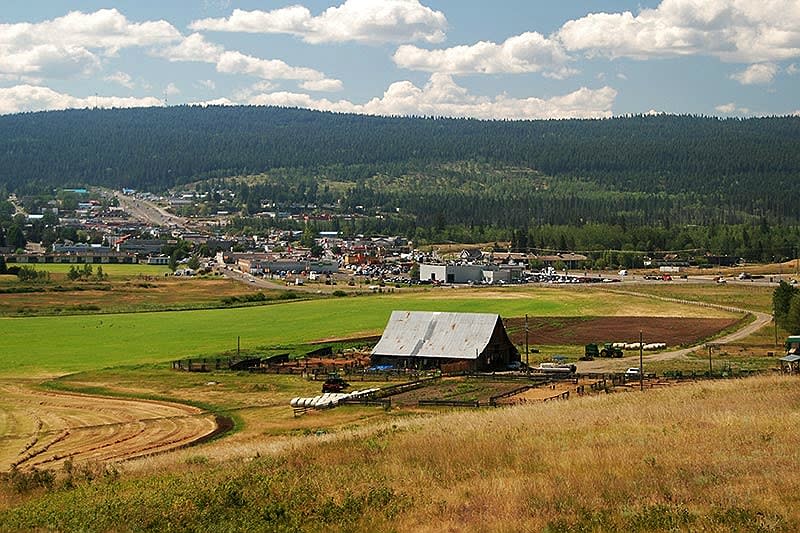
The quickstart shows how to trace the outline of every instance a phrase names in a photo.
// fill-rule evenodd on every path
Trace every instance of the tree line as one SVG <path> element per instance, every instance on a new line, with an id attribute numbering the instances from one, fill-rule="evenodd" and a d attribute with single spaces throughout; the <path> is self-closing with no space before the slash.
<path id="1" fill-rule="evenodd" d="M 633 116 L 597 120 L 490 121 L 463 119 L 377 117 L 269 107 L 175 107 L 168 108 L 58 111 L 0 116 L 0 192 L 25 197 L 52 193 L 53 188 L 98 185 L 160 191 L 179 186 L 214 192 L 222 188 L 234 191 L 234 208 L 241 216 L 232 227 L 241 231 L 277 226 L 303 229 L 303 224 L 255 217 L 262 210 L 301 209 L 354 214 L 315 222 L 319 229 L 352 234 L 396 233 L 424 242 L 447 240 L 462 242 L 508 241 L 518 250 L 621 250 L 652 251 L 696 249 L 764 261 L 795 256 L 800 218 L 800 117 L 737 119 L 677 115 Z M 11 216 L 10 205 L 0 202 L 0 244 L 17 248 L 24 240 L 46 241 L 62 237 L 50 222 L 27 224 Z"/>

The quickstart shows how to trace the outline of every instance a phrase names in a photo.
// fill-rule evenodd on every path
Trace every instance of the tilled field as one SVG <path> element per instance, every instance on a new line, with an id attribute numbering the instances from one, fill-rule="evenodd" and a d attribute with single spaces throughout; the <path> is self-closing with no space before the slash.
<path id="1" fill-rule="evenodd" d="M 646 342 L 664 342 L 670 347 L 682 345 L 690 345 L 712 336 L 736 323 L 738 318 L 694 318 L 672 317 L 528 317 L 529 343 L 543 345 L 581 345 L 592 342 L 638 342 L 640 330 Z M 524 318 L 510 318 L 506 322 L 512 341 L 518 345 L 525 344 Z"/>
<path id="2" fill-rule="evenodd" d="M 191 406 L 147 400 L 122 399 L 57 392 L 41 391 L 21 385 L 0 382 L 0 472 L 15 467 L 22 469 L 59 467 L 67 458 L 77 463 L 88 462 L 117 462 L 145 455 L 163 452 L 188 445 L 212 434 L 218 428 L 214 416 Z"/>

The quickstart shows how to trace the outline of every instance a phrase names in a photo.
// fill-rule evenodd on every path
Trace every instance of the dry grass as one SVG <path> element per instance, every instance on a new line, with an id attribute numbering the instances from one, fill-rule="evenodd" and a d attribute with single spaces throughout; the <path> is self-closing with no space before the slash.
<path id="1" fill-rule="evenodd" d="M 0 315 L 11 316 L 38 314 L 70 314 L 90 312 L 122 312 L 220 306 L 223 298 L 251 294 L 253 289 L 235 281 L 221 278 L 170 278 L 132 279 L 107 283 L 93 283 L 57 281 L 58 290 L 54 290 L 53 286 L 43 286 L 41 292 L 4 293 L 0 299 Z"/>
<path id="2" fill-rule="evenodd" d="M 795 429 L 800 421 L 798 379 L 775 376 L 733 381 L 697 383 L 668 389 L 579 398 L 565 402 L 408 418 L 352 429 L 227 445 L 225 440 L 129 466 L 128 481 L 103 484 L 85 490 L 39 497 L 5 516 L 12 524 L 28 527 L 80 525 L 58 505 L 78 504 L 94 525 L 114 523 L 109 514 L 146 500 L 161 530 L 174 526 L 185 531 L 221 519 L 228 528 L 243 524 L 252 529 L 326 531 L 796 531 L 800 525 L 799 493 L 800 435 Z M 212 510 L 194 514 L 177 513 L 186 497 L 210 505 Z M 225 513 L 232 487 L 238 503 L 235 519 Z M 144 519 L 133 513 L 131 527 Z"/>

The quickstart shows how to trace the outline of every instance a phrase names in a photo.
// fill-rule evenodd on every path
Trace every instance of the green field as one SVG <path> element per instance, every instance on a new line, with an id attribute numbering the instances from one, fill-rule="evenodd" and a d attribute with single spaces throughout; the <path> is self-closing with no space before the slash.
<path id="1" fill-rule="evenodd" d="M 57 374 L 122 365 L 170 361 L 177 358 L 209 356 L 236 349 L 237 336 L 241 338 L 241 349 L 280 347 L 326 339 L 360 335 L 380 334 L 392 310 L 413 310 L 499 313 L 502 317 L 541 316 L 609 315 L 614 310 L 616 315 L 681 316 L 701 311 L 695 308 L 623 295 L 603 293 L 591 290 L 560 290 L 538 288 L 512 292 L 492 292 L 476 290 L 441 290 L 405 295 L 377 295 L 292 302 L 254 307 L 192 311 L 16 318 L 0 318 L 0 333 L 3 339 L 3 350 L 0 356 L 0 375 Z"/>

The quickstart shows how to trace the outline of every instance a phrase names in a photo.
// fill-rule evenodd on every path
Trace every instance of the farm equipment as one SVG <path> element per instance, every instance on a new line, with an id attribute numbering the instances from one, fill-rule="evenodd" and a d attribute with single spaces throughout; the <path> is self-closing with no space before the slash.
<path id="1" fill-rule="evenodd" d="M 323 393 L 340 392 L 348 388 L 350 385 L 336 373 L 331 373 L 324 383 L 323 382 L 322 391 Z"/>
<path id="2" fill-rule="evenodd" d="M 612 343 L 603 343 L 601 348 L 595 343 L 590 343 L 585 345 L 585 351 L 584 356 L 580 359 L 587 361 L 592 360 L 596 357 L 605 357 L 619 358 L 623 357 L 623 352 L 619 347 L 615 347 Z"/>

